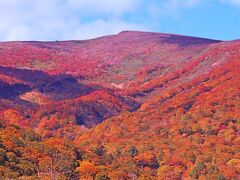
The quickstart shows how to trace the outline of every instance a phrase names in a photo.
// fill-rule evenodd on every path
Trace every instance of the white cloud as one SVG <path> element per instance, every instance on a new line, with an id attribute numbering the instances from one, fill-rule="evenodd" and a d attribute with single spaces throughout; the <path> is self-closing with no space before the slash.
<path id="1" fill-rule="evenodd" d="M 80 25 L 75 31 L 73 38 L 88 39 L 105 35 L 114 34 L 124 30 L 148 30 L 148 28 L 143 25 L 135 24 L 122 21 L 110 21 L 96 20 L 95 22 Z"/>
<path id="2" fill-rule="evenodd" d="M 130 13 L 136 9 L 141 4 L 142 0 L 120 0 L 122 1 L 108 0 L 103 1 L 101 0 L 41 0 L 37 1 L 31 0 L 0 0 L 0 19 L 1 23 L 0 30 L 0 40 L 4 41 L 11 40 L 52 40 L 81 39 L 90 38 L 118 32 L 122 30 L 133 29 L 141 29 L 143 25 L 136 23 L 132 23 L 123 19 L 122 16 L 126 13 Z"/>
<path id="3" fill-rule="evenodd" d="M 11 40 L 15 41 L 13 40 L 26 39 L 32 39 L 33 37 L 33 35 L 30 28 L 26 26 L 22 25 L 21 26 L 17 26 L 12 28 L 7 34 L 6 32 L 6 40 Z"/>
<path id="4" fill-rule="evenodd" d="M 0 41 L 13 40 L 55 40 L 82 39 L 91 38 L 114 33 L 117 33 L 123 30 L 153 30 L 155 25 L 159 27 L 159 17 L 166 16 L 177 17 L 177 18 L 181 17 L 181 13 L 183 9 L 193 8 L 201 3 L 207 1 L 201 0 L 0 0 L 0 20 L 1 24 L 0 29 Z M 240 5 L 240 0 L 214 0 L 218 2 L 225 2 Z M 138 22 L 134 17 L 140 16 Z"/>

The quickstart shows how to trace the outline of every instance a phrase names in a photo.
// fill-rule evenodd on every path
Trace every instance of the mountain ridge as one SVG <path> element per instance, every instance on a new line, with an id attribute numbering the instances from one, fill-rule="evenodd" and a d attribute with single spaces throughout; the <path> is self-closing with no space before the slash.
<path id="1" fill-rule="evenodd" d="M 188 37 L 202 39 L 221 42 L 228 42 L 226 41 L 213 39 L 209 38 L 194 36 L 185 35 L 170 33 L 157 32 L 145 31 L 127 30 L 126 30 L 119 32 L 119 33 L 107 35 L 94 38 L 90 39 L 74 40 L 64 40 L 46 41 L 41 41 L 35 40 L 23 41 L 25 40 L 19 41 L 0 41 L 0 43 L 28 43 L 26 42 L 32 43 L 36 42 L 43 43 L 59 43 L 68 42 L 72 42 L 77 41 L 75 42 L 87 41 L 96 40 L 100 38 L 104 38 L 109 37 L 120 35 L 129 34 L 150 34 L 166 36 L 177 36 Z M 233 40 L 227 40 L 230 41 L 235 41 Z"/>

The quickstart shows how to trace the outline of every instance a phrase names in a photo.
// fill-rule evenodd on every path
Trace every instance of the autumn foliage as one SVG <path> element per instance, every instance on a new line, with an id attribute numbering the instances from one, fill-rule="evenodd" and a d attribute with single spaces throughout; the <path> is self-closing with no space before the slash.
<path id="1" fill-rule="evenodd" d="M 136 32 L 124 32 L 117 35 L 86 41 L 51 42 L 47 43 L 39 42 L 22 42 L 0 43 L 0 175 L 0 179 L 73 179 L 100 180 L 117 179 L 121 180 L 136 179 L 145 180 L 160 179 L 238 179 L 240 174 L 240 131 L 240 41 L 222 42 L 213 40 L 165 34 Z"/>

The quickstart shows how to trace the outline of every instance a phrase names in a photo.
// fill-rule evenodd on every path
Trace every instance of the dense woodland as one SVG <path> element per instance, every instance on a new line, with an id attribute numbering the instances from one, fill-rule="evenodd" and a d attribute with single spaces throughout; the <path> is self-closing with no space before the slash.
<path id="1" fill-rule="evenodd" d="M 169 179 L 214 179 L 218 180 L 239 179 L 240 173 L 240 41 L 222 42 L 213 40 L 156 33 L 124 32 L 117 35 L 86 41 L 78 41 L 43 43 L 39 42 L 22 42 L 0 43 L 0 179 L 20 179 L 25 180 L 40 179 L 59 180 L 63 179 L 104 180 L 118 180 L 138 179 L 142 180 Z"/>

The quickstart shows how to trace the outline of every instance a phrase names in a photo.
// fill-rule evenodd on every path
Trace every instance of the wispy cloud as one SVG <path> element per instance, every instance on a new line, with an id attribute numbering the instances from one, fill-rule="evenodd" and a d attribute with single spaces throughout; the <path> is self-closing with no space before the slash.
<path id="1" fill-rule="evenodd" d="M 129 23 L 124 21 L 116 20 L 107 21 L 101 20 L 97 20 L 90 23 L 88 23 L 80 25 L 74 32 L 73 37 L 73 39 L 89 39 L 97 37 L 100 35 L 102 36 L 104 35 L 115 34 L 121 32 L 119 31 L 128 30 L 149 30 L 148 28 L 143 25 L 139 24 Z"/>
<path id="2" fill-rule="evenodd" d="M 198 5 L 201 1 L 202 0 L 166 0 L 164 1 L 155 1 L 152 3 L 150 3 L 149 8 L 150 12 L 154 18 L 156 18 L 164 16 L 168 16 L 176 18 L 179 18 L 181 14 L 181 11 L 185 9 L 193 8 Z"/>
<path id="3" fill-rule="evenodd" d="M 170 0 L 166 1 L 163 1 L 160 6 L 162 9 L 163 7 L 164 12 L 175 13 L 179 11 L 180 10 L 187 8 L 192 8 L 199 4 L 202 1 L 200 0 Z"/>
<path id="4" fill-rule="evenodd" d="M 123 0 L 119 1 L 111 0 L 103 0 L 105 1 L 99 0 L 67 0 L 66 2 L 68 3 L 65 3 L 71 7 L 71 8 L 76 9 L 79 11 L 81 11 L 81 14 L 89 15 L 93 16 L 91 15 L 107 14 L 119 16 L 126 12 L 135 10 L 136 9 L 142 4 L 143 0 Z"/>
<path id="5" fill-rule="evenodd" d="M 119 1 L 107 0 L 104 1 L 100 0 L 46 0 L 37 1 L 27 0 L 0 0 L 0 18 L 1 22 L 0 31 L 0 40 L 45 40 L 68 39 L 80 39 L 91 38 L 108 34 L 116 33 L 126 29 L 145 29 L 141 23 L 137 23 L 126 21 L 122 17 L 125 13 L 132 12 L 141 4 L 141 0 L 123 0 Z"/>
<path id="6" fill-rule="evenodd" d="M 240 5 L 240 0 L 220 0 L 218 1 L 222 2 L 235 5 Z"/>
<path id="7" fill-rule="evenodd" d="M 0 41 L 13 40 L 55 40 L 78 39 L 87 39 L 109 34 L 117 33 L 123 30 L 152 30 L 161 23 L 161 17 L 168 17 L 181 18 L 181 12 L 186 9 L 190 9 L 196 7 L 202 3 L 207 3 L 203 0 L 120 0 L 122 1 L 114 0 L 40 0 L 0 0 L 0 19 L 1 23 L 0 30 Z M 228 3 L 240 5 L 240 0 L 213 0 L 217 2 Z"/>

